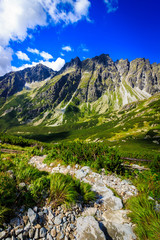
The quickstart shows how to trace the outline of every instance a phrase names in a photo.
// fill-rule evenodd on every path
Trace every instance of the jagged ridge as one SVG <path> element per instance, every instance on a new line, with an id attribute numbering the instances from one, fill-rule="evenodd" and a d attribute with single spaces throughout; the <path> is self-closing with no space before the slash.
<path id="1" fill-rule="evenodd" d="M 36 66 L 34 69 L 26 69 L 20 72 L 14 73 L 14 84 L 17 81 L 18 88 L 8 88 L 6 97 L 22 89 L 26 81 L 31 82 L 36 80 L 39 81 L 43 80 L 52 74 L 54 77 L 46 82 L 43 86 L 36 89 L 34 89 L 34 98 L 33 95 L 33 90 L 26 92 L 24 98 L 27 96 L 27 108 L 25 104 L 25 113 L 23 110 L 24 106 L 22 104 L 16 111 L 18 112 L 17 116 L 23 120 L 22 123 L 27 122 L 34 121 L 36 125 L 43 122 L 49 124 L 62 124 L 66 119 L 64 113 L 67 107 L 71 104 L 75 106 L 71 112 L 77 110 L 76 114 L 78 114 L 76 118 L 74 112 L 71 116 L 74 120 L 83 119 L 88 115 L 93 115 L 99 113 L 104 113 L 109 110 L 109 111 L 116 110 L 129 103 L 147 98 L 154 94 L 160 90 L 160 64 L 150 64 L 148 59 L 140 58 L 136 59 L 130 62 L 122 59 L 115 62 L 110 58 L 108 54 L 104 54 L 82 61 L 77 57 L 66 64 L 60 71 L 56 73 L 45 67 L 39 66 Z M 6 75 L 0 79 L 1 83 L 5 84 L 13 73 L 10 73 L 6 79 Z M 3 88 L 2 86 L 1 92 L 4 94 Z M 42 74 L 39 68 L 43 69 Z M 34 70 L 37 67 L 38 71 Z"/>

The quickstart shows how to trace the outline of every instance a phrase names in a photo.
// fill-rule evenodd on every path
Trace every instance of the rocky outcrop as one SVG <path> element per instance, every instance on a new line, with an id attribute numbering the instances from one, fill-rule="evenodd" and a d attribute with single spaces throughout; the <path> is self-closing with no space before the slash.
<path id="1" fill-rule="evenodd" d="M 15 72 L 11 72 L 4 75 L 5 76 L 0 77 L 0 97 L 6 98 L 22 90 L 25 85 L 25 83 L 30 83 L 36 81 L 41 81 L 45 79 L 55 75 L 56 73 L 51 69 L 41 64 L 39 64 L 34 67 L 30 68 L 27 68 L 23 70 Z"/>

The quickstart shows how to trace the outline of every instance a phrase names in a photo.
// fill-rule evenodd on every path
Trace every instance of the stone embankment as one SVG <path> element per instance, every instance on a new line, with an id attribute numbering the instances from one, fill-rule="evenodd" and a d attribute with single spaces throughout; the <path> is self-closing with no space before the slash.
<path id="1" fill-rule="evenodd" d="M 25 212 L 21 210 L 16 218 L 12 219 L 6 230 L 2 230 L 0 233 L 0 239 L 12 240 L 21 239 L 19 240 L 28 239 L 39 239 L 58 240 L 62 239 L 67 240 L 71 239 L 84 240 L 103 240 L 107 239 L 120 240 L 128 240 L 137 239 L 133 231 L 133 225 L 127 215 L 129 211 L 127 210 L 123 210 L 123 204 L 129 197 L 137 195 L 137 189 L 127 180 L 122 180 L 114 175 L 106 175 L 102 169 L 102 174 L 95 173 L 87 166 L 82 167 L 76 164 L 74 167 L 68 166 L 67 167 L 60 165 L 53 167 L 55 165 L 51 163 L 49 167 L 43 163 L 45 156 L 42 157 L 34 157 L 30 159 L 29 163 L 35 166 L 40 170 L 44 170 L 52 173 L 59 172 L 64 174 L 68 173 L 77 178 L 92 185 L 92 190 L 97 193 L 97 198 L 95 202 L 90 202 L 90 204 L 86 205 L 77 204 L 71 207 L 71 209 L 67 209 L 63 206 L 53 209 L 49 206 L 45 206 L 41 208 L 34 207 L 34 209 L 29 209 Z M 114 188 L 120 197 L 116 197 L 110 188 Z"/>

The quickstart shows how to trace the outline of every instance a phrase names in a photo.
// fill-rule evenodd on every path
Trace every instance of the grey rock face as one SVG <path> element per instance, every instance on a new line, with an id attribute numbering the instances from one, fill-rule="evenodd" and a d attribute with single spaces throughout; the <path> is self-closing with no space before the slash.
<path id="1" fill-rule="evenodd" d="M 19 91 L 21 91 L 25 85 L 26 82 L 41 81 L 51 76 L 54 76 L 56 72 L 55 72 L 51 69 L 47 67 L 42 65 L 43 64 L 39 64 L 36 66 L 31 68 L 27 68 L 21 71 L 13 72 L 8 73 L 3 76 L 0 77 L 0 97 L 2 97 L 7 98 L 7 97 L 12 95 Z"/>
<path id="2" fill-rule="evenodd" d="M 77 240 L 92 240 L 106 240 L 104 233 L 102 231 L 99 226 L 97 221 L 95 220 L 93 216 L 89 216 L 85 217 L 81 217 L 77 219 Z"/>

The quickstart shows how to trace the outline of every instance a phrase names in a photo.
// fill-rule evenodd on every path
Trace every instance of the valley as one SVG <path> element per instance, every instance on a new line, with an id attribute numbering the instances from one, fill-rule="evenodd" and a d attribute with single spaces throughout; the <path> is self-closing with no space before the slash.
<path id="1" fill-rule="evenodd" d="M 132 240 L 130 239 L 158 240 L 160 229 L 159 203 L 160 159 L 160 64 L 150 64 L 149 60 L 139 58 L 130 62 L 122 59 L 115 62 L 106 53 L 93 58 L 82 61 L 77 57 L 64 65 L 62 69 L 56 72 L 40 64 L 32 68 L 28 68 L 17 72 L 12 72 L 0 77 L 0 193 L 0 239 L 46 239 L 53 240 L 66 239 L 90 240 L 91 236 L 82 222 L 91 221 L 90 232 L 95 232 L 92 239 Z"/>

